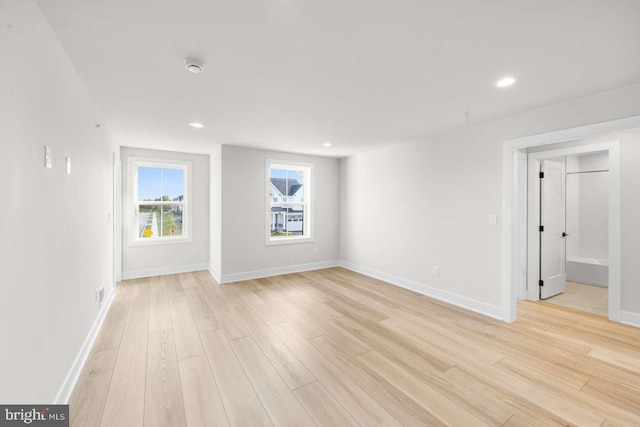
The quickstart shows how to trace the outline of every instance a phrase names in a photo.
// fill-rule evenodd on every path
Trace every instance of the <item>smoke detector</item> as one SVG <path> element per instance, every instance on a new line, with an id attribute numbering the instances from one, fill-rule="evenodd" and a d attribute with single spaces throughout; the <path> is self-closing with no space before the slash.
<path id="1" fill-rule="evenodd" d="M 186 58 L 184 62 L 185 64 L 185 68 L 189 71 L 196 74 L 198 73 L 202 73 L 204 71 L 205 65 L 202 61 L 192 58 Z"/>

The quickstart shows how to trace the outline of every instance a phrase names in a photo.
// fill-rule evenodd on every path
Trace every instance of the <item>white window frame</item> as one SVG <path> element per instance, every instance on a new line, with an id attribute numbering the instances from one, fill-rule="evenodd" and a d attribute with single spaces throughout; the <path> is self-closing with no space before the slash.
<path id="1" fill-rule="evenodd" d="M 179 160 L 159 159 L 136 157 L 131 157 L 128 159 L 129 167 L 129 176 L 131 180 L 130 186 L 131 190 L 131 196 L 128 201 L 129 205 L 130 219 L 130 228 L 128 246 L 142 246 L 187 243 L 192 242 L 191 226 L 192 222 L 191 207 L 191 190 L 192 162 Z M 149 167 L 179 169 L 183 170 L 184 188 L 183 201 L 181 202 L 183 206 L 183 213 L 182 236 L 168 236 L 149 238 L 142 238 L 137 234 L 138 226 L 138 206 L 145 204 L 172 205 L 178 204 L 174 201 L 160 202 L 142 202 L 138 200 L 138 167 Z"/>
<path id="2" fill-rule="evenodd" d="M 283 160 L 266 159 L 266 184 L 265 188 L 266 192 L 265 196 L 266 202 L 265 216 L 266 220 L 265 227 L 265 242 L 266 246 L 277 245 L 308 243 L 313 242 L 313 226 L 314 222 L 313 203 L 313 189 L 314 165 L 309 163 L 302 163 Z M 272 168 L 293 169 L 303 169 L 305 172 L 305 181 L 303 184 L 303 202 L 284 202 L 297 205 L 304 204 L 304 213 L 303 236 L 283 236 L 275 237 L 271 236 L 271 206 L 273 199 L 270 194 L 271 186 L 271 180 L 270 171 Z"/>

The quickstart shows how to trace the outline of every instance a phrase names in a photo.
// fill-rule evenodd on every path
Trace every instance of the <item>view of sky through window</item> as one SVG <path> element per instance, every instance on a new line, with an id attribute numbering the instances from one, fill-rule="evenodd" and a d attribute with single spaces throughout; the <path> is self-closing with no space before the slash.
<path id="1" fill-rule="evenodd" d="M 168 196 L 169 200 L 173 200 L 180 196 L 184 196 L 184 171 L 181 169 L 168 168 L 146 167 L 138 167 L 138 200 L 157 200 L 164 196 Z"/>

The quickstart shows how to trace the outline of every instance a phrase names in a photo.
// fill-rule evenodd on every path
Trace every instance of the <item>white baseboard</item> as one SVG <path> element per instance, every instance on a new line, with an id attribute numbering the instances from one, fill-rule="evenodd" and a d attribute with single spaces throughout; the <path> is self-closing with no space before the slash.
<path id="1" fill-rule="evenodd" d="M 100 329 L 113 300 L 115 295 L 115 287 L 111 287 L 111 290 L 105 299 L 96 319 L 95 320 L 70 369 L 52 404 L 68 404 L 73 390 L 85 364 Z"/>
<path id="2" fill-rule="evenodd" d="M 449 292 L 427 285 L 361 266 L 345 261 L 339 261 L 339 266 L 389 283 L 400 287 L 405 288 L 442 301 L 448 303 L 500 320 L 502 320 L 502 308 L 499 306 L 495 306 Z"/>
<path id="3" fill-rule="evenodd" d="M 624 311 L 620 311 L 620 322 L 628 325 L 636 327 L 640 327 L 640 314 L 629 312 Z"/>
<path id="4" fill-rule="evenodd" d="M 328 261 L 275 268 L 246 272 L 242 273 L 226 274 L 221 275 L 218 281 L 219 283 L 224 284 L 241 281 L 261 278 L 286 274 L 336 267 L 340 264 L 336 259 L 332 261 Z"/>
<path id="5" fill-rule="evenodd" d="M 122 271 L 121 276 L 122 280 L 132 279 L 165 275 L 198 271 L 207 270 L 209 269 L 209 263 L 201 263 L 203 264 L 198 264 L 178 266 L 173 266 L 149 269 L 130 271 Z"/>
<path id="6" fill-rule="evenodd" d="M 214 264 L 209 264 L 208 269 L 208 270 L 215 280 L 219 283 L 221 283 L 221 278 L 220 274 L 217 269 L 212 265 Z"/>

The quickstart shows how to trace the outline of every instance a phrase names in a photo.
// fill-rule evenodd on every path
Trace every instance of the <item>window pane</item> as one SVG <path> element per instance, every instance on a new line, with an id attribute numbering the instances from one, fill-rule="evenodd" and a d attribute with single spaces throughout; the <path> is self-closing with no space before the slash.
<path id="1" fill-rule="evenodd" d="M 272 237 L 291 237 L 304 235 L 304 205 L 300 204 L 301 205 L 291 205 L 281 206 L 275 205 L 271 207 L 271 222 L 270 229 Z"/>
<path id="2" fill-rule="evenodd" d="M 184 171 L 180 169 L 163 168 L 162 171 L 163 181 L 162 179 L 163 191 L 162 195 L 168 197 L 168 200 L 162 200 L 165 201 L 182 201 L 184 198 Z"/>
<path id="3" fill-rule="evenodd" d="M 304 172 L 301 170 L 274 167 L 270 169 L 270 179 L 273 186 L 271 189 L 271 195 L 273 202 L 304 202 L 303 194 L 304 195 L 303 187 L 304 185 Z"/>
<path id="4" fill-rule="evenodd" d="M 162 168 L 144 167 L 138 167 L 138 201 L 159 201 L 162 194 Z"/>
<path id="5" fill-rule="evenodd" d="M 183 206 L 176 204 L 174 205 L 166 205 L 162 206 L 162 214 L 161 216 L 162 228 L 161 232 L 163 237 L 179 236 L 183 236 Z"/>
<path id="6" fill-rule="evenodd" d="M 138 201 L 182 201 L 184 198 L 184 171 L 181 169 L 152 167 L 141 167 L 138 167 Z"/>
<path id="7" fill-rule="evenodd" d="M 138 236 L 141 238 L 156 238 L 160 236 L 159 233 L 158 226 L 160 215 L 160 210 L 158 205 L 140 205 L 138 213 Z"/>

